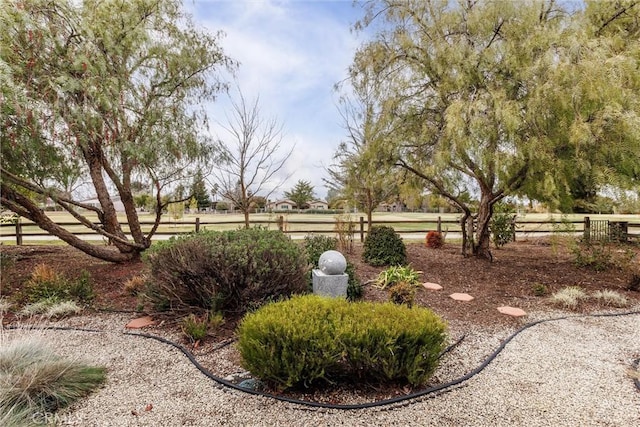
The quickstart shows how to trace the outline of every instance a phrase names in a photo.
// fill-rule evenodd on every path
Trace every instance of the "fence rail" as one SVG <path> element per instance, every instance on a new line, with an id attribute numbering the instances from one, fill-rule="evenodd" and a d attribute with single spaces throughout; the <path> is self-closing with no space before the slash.
<path id="1" fill-rule="evenodd" d="M 583 220 L 565 220 L 561 221 L 545 220 L 515 220 L 514 225 L 514 233 L 520 237 L 543 235 L 559 232 L 577 234 L 588 240 L 613 240 L 617 241 L 640 240 L 640 217 L 638 222 L 621 221 L 593 220 L 585 216 Z M 461 233 L 460 219 L 444 219 L 438 217 L 433 220 L 374 220 L 371 225 L 386 225 L 393 226 L 399 234 L 409 238 L 416 238 L 418 234 L 425 234 L 430 231 L 437 231 L 447 233 Z M 286 233 L 293 235 L 322 234 L 335 234 L 336 221 L 332 218 L 325 220 L 318 218 L 311 220 L 288 220 L 282 215 L 273 220 L 252 220 L 251 225 L 273 226 Z M 186 234 L 206 229 L 236 229 L 244 225 L 243 220 L 223 221 L 203 221 L 199 217 L 192 221 L 161 221 L 155 235 L 162 236 L 172 236 Z M 0 236 L 3 240 L 15 238 L 16 245 L 21 245 L 27 239 L 38 237 L 54 237 L 31 222 L 18 219 L 14 223 L 0 223 Z M 89 230 L 78 222 L 57 222 L 57 225 L 64 227 L 73 234 L 79 236 L 99 236 L 94 232 Z M 365 219 L 362 215 L 357 221 L 348 222 L 349 229 L 363 241 L 367 232 Z M 151 221 L 140 221 L 143 231 L 148 232 L 155 223 Z M 126 234 L 129 230 L 127 222 L 120 223 Z"/>

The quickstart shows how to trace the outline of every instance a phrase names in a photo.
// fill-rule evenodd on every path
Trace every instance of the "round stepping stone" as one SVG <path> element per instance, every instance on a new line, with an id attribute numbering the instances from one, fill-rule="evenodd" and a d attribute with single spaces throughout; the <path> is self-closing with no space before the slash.
<path id="1" fill-rule="evenodd" d="M 451 296 L 449 297 L 457 301 L 461 301 L 468 302 L 473 300 L 475 298 L 474 297 L 468 294 L 464 293 L 454 293 L 448 296 Z"/>
<path id="2" fill-rule="evenodd" d="M 522 309 L 508 306 L 501 306 L 503 307 L 498 307 L 498 311 L 503 314 L 515 317 L 521 317 L 526 315 L 527 313 L 523 310 Z"/>
<path id="3" fill-rule="evenodd" d="M 426 282 L 422 284 L 423 287 L 428 290 L 433 290 L 437 291 L 438 290 L 442 290 L 443 288 L 442 286 L 436 283 Z"/>
<path id="4" fill-rule="evenodd" d="M 152 325 L 155 323 L 152 318 L 153 317 L 148 316 L 144 316 L 144 317 L 137 318 L 130 321 L 125 327 L 128 329 L 137 329 Z"/>

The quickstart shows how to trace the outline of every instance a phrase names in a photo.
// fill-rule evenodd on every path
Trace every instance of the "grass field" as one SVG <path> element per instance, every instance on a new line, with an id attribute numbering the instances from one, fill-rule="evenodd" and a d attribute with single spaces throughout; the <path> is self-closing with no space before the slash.
<path id="1" fill-rule="evenodd" d="M 438 217 L 440 217 L 442 230 L 455 238 L 455 234 L 460 232 L 458 221 L 460 214 L 414 213 L 375 213 L 373 217 L 374 223 L 391 226 L 406 238 L 418 239 L 429 230 L 436 230 Z M 300 238 L 309 233 L 333 234 L 336 216 L 331 214 L 311 214 L 297 213 L 277 214 L 262 213 L 250 215 L 251 224 L 277 229 L 277 220 L 282 215 L 284 229 L 295 238 Z M 168 215 L 163 216 L 163 220 L 157 232 L 157 239 L 167 238 L 172 235 L 194 231 L 196 218 L 199 218 L 201 229 L 216 230 L 228 230 L 242 228 L 244 219 L 242 214 L 197 213 L 199 214 L 185 214 L 181 219 L 175 220 Z M 583 231 L 584 214 L 563 215 L 555 214 L 525 214 L 517 216 L 517 233 L 521 235 L 552 232 L 554 228 L 553 224 L 562 221 L 573 224 L 576 232 Z M 50 212 L 49 217 L 57 223 L 63 224 L 66 229 L 89 240 L 103 241 L 104 239 L 78 223 L 71 215 L 65 212 Z M 30 244 L 43 244 L 54 243 L 57 239 L 48 235 L 29 221 L 21 219 L 23 242 Z M 630 234 L 640 234 L 640 214 L 635 215 L 587 215 L 592 220 L 626 221 L 630 223 Z M 0 229 L 0 240 L 5 244 L 15 243 L 15 225 L 5 224 Z M 357 213 L 341 217 L 353 221 L 356 235 L 359 235 L 360 219 L 365 215 Z M 149 214 L 140 214 L 140 220 L 145 231 L 150 230 L 154 217 Z M 97 222 L 97 216 L 88 215 L 89 219 Z M 125 223 L 126 217 L 121 214 L 120 221 Z"/>

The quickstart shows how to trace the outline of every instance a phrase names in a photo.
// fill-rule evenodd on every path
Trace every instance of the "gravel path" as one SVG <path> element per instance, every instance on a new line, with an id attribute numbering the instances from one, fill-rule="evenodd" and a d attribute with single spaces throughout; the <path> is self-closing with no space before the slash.
<path id="1" fill-rule="evenodd" d="M 640 395 L 630 376 L 630 363 L 640 356 L 640 314 L 619 317 L 589 317 L 555 321 L 537 325 L 518 335 L 484 371 L 452 390 L 400 406 L 348 411 L 316 409 L 254 396 L 220 387 L 200 373 L 178 350 L 154 341 L 121 334 L 119 329 L 106 333 L 63 331 L 46 331 L 41 335 L 51 342 L 58 353 L 108 367 L 108 378 L 106 386 L 57 417 L 61 425 L 96 426 L 407 426 L 640 426 Z M 112 315 L 109 324 L 122 326 L 127 318 L 121 315 Z M 85 327 L 98 326 L 86 322 Z"/>

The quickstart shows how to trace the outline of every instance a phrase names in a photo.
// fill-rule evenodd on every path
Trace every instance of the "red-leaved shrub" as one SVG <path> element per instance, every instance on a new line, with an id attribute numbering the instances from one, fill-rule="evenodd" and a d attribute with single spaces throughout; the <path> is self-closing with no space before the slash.
<path id="1" fill-rule="evenodd" d="M 444 243 L 443 238 L 441 233 L 436 231 L 429 231 L 426 236 L 426 246 L 430 248 L 436 249 L 442 247 Z"/>

